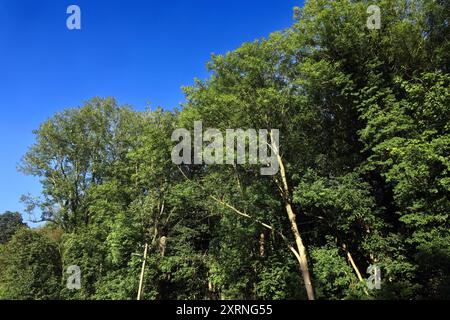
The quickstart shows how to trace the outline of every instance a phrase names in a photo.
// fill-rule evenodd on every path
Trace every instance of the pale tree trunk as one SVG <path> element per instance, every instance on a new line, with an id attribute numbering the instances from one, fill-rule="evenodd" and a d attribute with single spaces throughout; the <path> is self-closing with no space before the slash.
<path id="1" fill-rule="evenodd" d="M 300 267 L 308 297 L 309 300 L 313 300 L 315 299 L 314 295 L 314 291 L 308 266 L 308 261 L 307 256 L 306 249 L 303 243 L 296 221 L 296 216 L 292 209 L 290 203 L 286 203 L 286 210 L 288 214 L 291 225 L 291 228 L 295 238 L 298 252 L 300 259 L 299 258 Z"/>
<path id="2" fill-rule="evenodd" d="M 308 266 L 308 260 L 306 251 L 297 223 L 296 219 L 296 215 L 293 210 L 290 200 L 290 196 L 289 187 L 287 181 L 285 167 L 278 149 L 271 138 L 271 142 L 272 152 L 276 153 L 280 171 L 281 179 L 281 184 L 280 188 L 282 192 L 282 195 L 285 206 L 286 211 L 290 222 L 291 227 L 296 243 L 298 254 L 298 259 L 305 287 L 309 301 L 315 299 L 314 293 L 314 289 L 312 284 L 311 277 Z"/>
<path id="3" fill-rule="evenodd" d="M 143 259 L 141 271 L 139 285 L 137 300 L 141 300 L 141 296 L 143 292 L 143 284 L 145 268 L 147 255 L 148 248 L 148 244 L 146 243 L 145 245 Z"/>
<path id="4" fill-rule="evenodd" d="M 342 246 L 346 254 L 349 261 L 357 276 L 359 281 L 363 282 L 364 280 L 359 270 L 359 269 L 354 261 L 352 256 L 350 252 L 348 250 L 346 245 L 344 243 Z"/>
<path id="5" fill-rule="evenodd" d="M 365 281 L 362 276 L 361 273 L 354 260 L 345 243 L 342 246 L 347 255 L 347 257 L 358 278 L 358 279 L 360 282 L 364 282 Z M 369 294 L 366 288 L 364 288 L 364 291 L 366 295 L 370 295 Z"/>

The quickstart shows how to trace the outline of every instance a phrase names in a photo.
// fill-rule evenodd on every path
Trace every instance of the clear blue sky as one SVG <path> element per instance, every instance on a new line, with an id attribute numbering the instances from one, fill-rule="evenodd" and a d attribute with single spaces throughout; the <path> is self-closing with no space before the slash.
<path id="1" fill-rule="evenodd" d="M 38 179 L 24 176 L 16 171 L 16 165 L 33 141 L 32 130 L 54 113 L 67 107 L 77 106 L 94 96 L 115 96 L 121 104 L 130 104 L 140 111 L 150 101 L 167 109 L 174 109 L 184 100 L 180 86 L 191 84 L 194 77 L 207 78 L 205 67 L 211 53 L 221 54 L 239 47 L 241 43 L 267 36 L 271 32 L 289 27 L 292 23 L 293 7 L 302 5 L 302 0 L 228 0 L 222 1 L 200 0 L 71 0 L 0 0 L 0 151 L 0 213 L 7 210 L 23 212 L 24 206 L 19 200 L 21 195 L 27 193 L 38 195 L 40 190 Z M 66 28 L 66 8 L 73 3 L 81 7 L 82 31 L 71 31 Z"/>

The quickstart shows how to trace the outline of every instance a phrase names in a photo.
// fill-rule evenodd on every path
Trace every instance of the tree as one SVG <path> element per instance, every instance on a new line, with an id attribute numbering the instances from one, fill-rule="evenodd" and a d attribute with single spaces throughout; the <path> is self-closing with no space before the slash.
<path id="1" fill-rule="evenodd" d="M 88 208 L 89 190 L 91 186 L 102 184 L 115 174 L 126 174 L 126 172 L 119 172 L 116 167 L 126 155 L 133 140 L 132 134 L 134 129 L 127 126 L 136 124 L 130 120 L 136 115 L 127 107 L 118 107 L 114 99 L 104 99 L 94 98 L 83 107 L 78 109 L 68 109 L 45 122 L 35 133 L 37 140 L 24 157 L 20 168 L 24 173 L 42 177 L 43 191 L 43 199 L 36 201 L 28 199 L 30 209 L 39 208 L 42 213 L 42 221 L 51 221 L 61 225 L 66 231 L 71 231 L 78 227 L 83 227 L 93 218 L 90 214 Z"/>
<path id="2" fill-rule="evenodd" d="M 20 213 L 7 211 L 0 215 L 0 244 L 3 244 L 9 241 L 16 232 L 21 228 L 27 226 L 23 222 L 22 217 Z"/>

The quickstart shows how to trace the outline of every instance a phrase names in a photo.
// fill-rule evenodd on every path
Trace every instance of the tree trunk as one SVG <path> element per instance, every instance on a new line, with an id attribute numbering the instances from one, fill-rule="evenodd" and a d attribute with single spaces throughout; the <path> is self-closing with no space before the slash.
<path id="1" fill-rule="evenodd" d="M 272 152 L 276 153 L 280 171 L 281 178 L 282 182 L 280 187 L 282 191 L 282 195 L 288 217 L 291 225 L 291 229 L 295 238 L 297 249 L 299 255 L 299 259 L 300 268 L 303 278 L 305 287 L 307 294 L 309 300 L 315 300 L 314 291 L 308 266 L 308 262 L 306 250 L 298 227 L 296 219 L 296 215 L 293 210 L 290 200 L 290 194 L 286 176 L 285 167 L 278 149 L 272 138 L 271 141 Z"/>
<path id="2" fill-rule="evenodd" d="M 347 255 L 347 257 L 358 278 L 358 279 L 360 282 L 364 282 L 365 281 L 362 276 L 361 273 L 354 260 L 345 243 L 342 246 Z M 370 295 L 369 294 L 366 288 L 364 288 L 364 291 L 366 295 Z"/>
<path id="3" fill-rule="evenodd" d="M 141 300 L 141 297 L 143 289 L 143 284 L 145 268 L 146 260 L 147 256 L 148 244 L 146 243 L 145 245 L 143 259 L 141 271 L 140 278 L 139 287 L 138 291 L 137 300 Z"/>
<path id="4" fill-rule="evenodd" d="M 298 252 L 300 257 L 300 267 L 302 274 L 307 294 L 309 300 L 313 300 L 315 299 L 314 295 L 314 291 L 308 266 L 308 261 L 307 256 L 306 249 L 303 243 L 300 232 L 299 232 L 296 220 L 296 216 L 293 211 L 290 203 L 286 203 L 286 209 L 291 224 L 291 228 L 294 235 L 297 247 Z"/>

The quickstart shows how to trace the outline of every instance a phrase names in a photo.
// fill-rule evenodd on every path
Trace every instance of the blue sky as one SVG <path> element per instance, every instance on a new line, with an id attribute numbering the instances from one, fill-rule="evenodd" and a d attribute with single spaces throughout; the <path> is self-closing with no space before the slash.
<path id="1" fill-rule="evenodd" d="M 150 100 L 152 105 L 172 109 L 184 100 L 180 86 L 191 84 L 194 77 L 207 78 L 205 66 L 212 53 L 221 54 L 238 47 L 244 42 L 267 36 L 271 32 L 289 27 L 292 23 L 293 7 L 303 5 L 301 0 L 228 0 L 224 1 L 198 0 L 171 1 L 155 0 L 71 0 L 0 0 L 0 151 L 0 213 L 7 210 L 23 212 L 24 206 L 19 200 L 21 195 L 28 193 L 38 195 L 40 189 L 38 179 L 27 177 L 16 171 L 16 165 L 33 141 L 32 130 L 56 112 L 68 107 L 78 106 L 93 96 L 115 96 L 120 104 L 129 104 L 141 111 Z M 81 30 L 67 30 L 66 25 L 66 8 L 74 3 L 81 8 Z"/>

